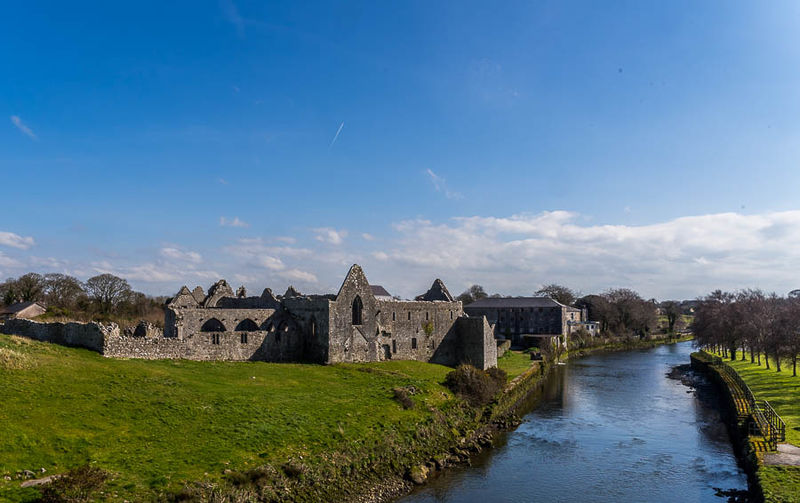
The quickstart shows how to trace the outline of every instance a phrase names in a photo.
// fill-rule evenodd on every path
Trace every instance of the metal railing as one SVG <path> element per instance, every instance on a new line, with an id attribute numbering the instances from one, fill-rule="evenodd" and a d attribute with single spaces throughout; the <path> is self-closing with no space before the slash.
<path id="1" fill-rule="evenodd" d="M 714 355 L 709 355 L 712 364 L 716 366 L 722 374 L 735 384 L 737 389 L 730 389 L 735 398 L 742 399 L 747 405 L 749 414 L 751 418 L 750 425 L 750 434 L 761 434 L 773 450 L 777 449 L 777 443 L 785 441 L 786 424 L 766 400 L 757 400 L 754 394 L 738 373 L 721 358 Z"/>

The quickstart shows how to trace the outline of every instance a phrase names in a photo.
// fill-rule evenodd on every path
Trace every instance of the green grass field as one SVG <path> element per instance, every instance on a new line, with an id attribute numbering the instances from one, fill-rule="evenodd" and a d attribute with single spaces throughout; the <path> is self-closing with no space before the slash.
<path id="1" fill-rule="evenodd" d="M 225 469 L 242 470 L 265 464 L 279 465 L 289 459 L 324 459 L 327 454 L 363 448 L 365 452 L 375 445 L 417 438 L 419 426 L 440 418 L 442 411 L 457 401 L 440 383 L 451 369 L 438 365 L 407 361 L 330 366 L 252 362 L 224 362 L 154 361 L 106 359 L 94 352 L 0 335 L 0 500 L 23 501 L 37 496 L 36 489 L 19 490 L 19 481 L 6 482 L 1 477 L 21 470 L 46 468 L 47 474 L 58 473 L 89 462 L 114 474 L 110 489 L 119 496 L 138 500 L 181 487 L 184 481 L 219 480 Z M 415 408 L 406 410 L 393 399 L 393 387 L 413 385 Z"/>
<path id="2" fill-rule="evenodd" d="M 768 371 L 764 365 L 750 364 L 749 355 L 746 361 L 725 359 L 726 363 L 732 366 L 752 390 L 757 399 L 766 399 L 786 423 L 786 441 L 800 447 L 800 377 L 792 377 L 791 367 L 785 367 L 780 373 L 776 372 L 773 364 Z M 800 467 L 760 466 L 759 477 L 767 503 L 787 503 L 800 501 Z"/>
<path id="3" fill-rule="evenodd" d="M 510 381 L 529 369 L 532 363 L 530 356 L 531 355 L 518 351 L 507 350 L 502 357 L 498 358 L 498 367 L 506 372 Z"/>
<path id="4" fill-rule="evenodd" d="M 787 442 L 800 446 L 800 377 L 793 377 L 791 367 L 784 367 L 781 373 L 776 372 L 773 364 L 770 370 L 766 369 L 764 365 L 750 364 L 749 358 L 745 361 L 739 360 L 735 361 L 725 360 L 727 364 L 731 365 L 748 385 L 759 400 L 763 399 L 768 401 L 787 424 L 786 432 Z"/>

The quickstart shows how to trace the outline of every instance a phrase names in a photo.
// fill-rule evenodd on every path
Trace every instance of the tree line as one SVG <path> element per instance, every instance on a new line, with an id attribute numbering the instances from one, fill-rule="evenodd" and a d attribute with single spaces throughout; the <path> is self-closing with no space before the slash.
<path id="1" fill-rule="evenodd" d="M 533 296 L 542 296 L 551 298 L 562 304 L 588 310 L 588 320 L 600 322 L 600 331 L 608 335 L 645 337 L 658 328 L 658 307 L 660 307 L 667 320 L 667 330 L 670 334 L 682 328 L 682 319 L 683 308 L 678 301 L 667 301 L 659 305 L 655 299 L 647 300 L 634 290 L 623 288 L 611 289 L 599 294 L 582 295 L 565 286 L 556 284 L 547 284 L 535 292 Z M 486 297 L 504 297 L 499 294 L 489 295 L 481 285 L 473 285 L 456 298 L 466 305 Z"/>
<path id="2" fill-rule="evenodd" d="M 791 294 L 787 297 L 781 297 L 773 293 L 767 294 L 757 289 L 748 289 L 736 292 L 728 292 L 717 290 L 703 298 L 696 309 L 693 328 L 698 346 L 716 351 L 735 361 L 738 355 L 745 361 L 749 355 L 751 363 L 762 365 L 762 356 L 767 369 L 771 368 L 771 360 L 777 372 L 782 372 L 782 362 L 791 361 L 793 377 L 797 375 L 797 362 L 800 355 L 800 297 Z"/>
<path id="3" fill-rule="evenodd" d="M 91 319 L 123 322 L 127 319 L 137 318 L 159 323 L 163 323 L 163 312 L 162 307 L 167 297 L 151 297 L 133 290 L 126 279 L 107 273 L 94 276 L 83 282 L 77 278 L 66 274 L 56 273 L 40 274 L 32 272 L 15 278 L 8 278 L 0 284 L 0 302 L 6 306 L 20 302 L 41 302 L 47 309 L 47 315 L 79 319 Z"/>

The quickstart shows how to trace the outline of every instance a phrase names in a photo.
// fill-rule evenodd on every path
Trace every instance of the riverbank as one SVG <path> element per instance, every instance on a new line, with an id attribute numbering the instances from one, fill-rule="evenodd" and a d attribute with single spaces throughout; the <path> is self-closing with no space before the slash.
<path id="1" fill-rule="evenodd" d="M 766 449 L 763 438 L 749 434 L 747 413 L 744 406 L 734 399 L 735 395 L 717 367 L 712 364 L 712 356 L 704 351 L 692 354 L 692 363 L 696 368 L 700 368 L 713 378 L 724 394 L 727 404 L 727 420 L 729 424 L 737 453 L 750 478 L 751 491 L 755 500 L 770 503 L 786 503 L 800 501 L 800 467 L 777 464 L 772 464 L 775 456 Z M 788 372 L 778 373 L 748 362 L 725 360 L 725 363 L 735 370 L 759 400 L 767 399 L 786 423 L 786 442 L 796 445 L 800 444 L 800 378 L 792 378 Z"/>
<path id="2" fill-rule="evenodd" d="M 547 375 L 547 367 L 531 361 L 527 370 L 520 372 L 521 357 L 499 362 L 518 375 L 493 405 L 476 411 L 454 396 L 441 384 L 450 368 L 426 363 L 405 361 L 330 366 L 233 362 L 110 360 L 89 351 L 0 335 L 0 423 L 0 500 L 34 501 L 40 492 L 36 487 L 21 488 L 19 484 L 33 472 L 52 475 L 86 464 L 106 470 L 110 476 L 100 501 L 199 500 L 213 493 L 244 501 L 260 496 L 275 500 L 387 501 L 402 494 L 434 472 L 456 464 L 469 463 L 472 455 L 491 445 L 494 434 L 516 424 L 516 412 Z M 395 391 L 407 395 L 412 405 L 405 407 Z"/>

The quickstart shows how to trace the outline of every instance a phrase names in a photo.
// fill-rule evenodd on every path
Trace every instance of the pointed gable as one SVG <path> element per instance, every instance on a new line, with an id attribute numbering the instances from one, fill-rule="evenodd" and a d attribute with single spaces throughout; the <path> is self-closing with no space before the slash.
<path id="1" fill-rule="evenodd" d="M 362 269 L 358 264 L 354 264 L 350 269 L 341 286 L 337 295 L 337 301 L 345 290 L 350 290 L 360 292 L 367 292 L 372 296 L 372 292 L 366 277 Z"/>
<path id="2" fill-rule="evenodd" d="M 302 294 L 292 286 L 290 285 L 287 289 L 283 296 L 283 298 L 287 298 L 302 297 Z"/>
<path id="3" fill-rule="evenodd" d="M 177 294 L 168 302 L 167 306 L 178 307 L 198 307 L 199 303 L 198 302 L 193 295 L 186 286 L 183 286 Z"/>
<path id="4" fill-rule="evenodd" d="M 424 294 L 416 297 L 415 300 L 422 301 L 442 301 L 453 302 L 454 299 L 447 289 L 443 282 L 437 278 L 433 283 L 429 290 Z"/>

